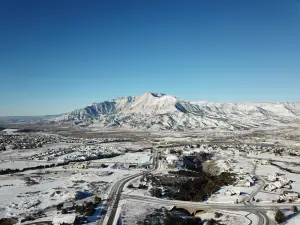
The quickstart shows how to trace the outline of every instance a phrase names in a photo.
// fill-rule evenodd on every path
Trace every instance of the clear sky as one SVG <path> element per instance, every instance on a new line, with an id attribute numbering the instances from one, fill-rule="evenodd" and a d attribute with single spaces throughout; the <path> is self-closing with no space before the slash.
<path id="1" fill-rule="evenodd" d="M 121 96 L 138 95 L 148 91 L 166 93 L 187 100 L 230 101 L 300 101 L 300 0 L 169 0 L 91 0 L 87 1 L 65 0 L 18 0 L 0 0 L 0 115 L 37 115 L 63 113 L 95 102 L 99 102 Z"/>

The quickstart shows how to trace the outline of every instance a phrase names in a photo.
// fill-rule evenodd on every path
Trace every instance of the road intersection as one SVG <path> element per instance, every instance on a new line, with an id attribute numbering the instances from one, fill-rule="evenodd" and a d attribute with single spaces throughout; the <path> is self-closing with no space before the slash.
<path id="1" fill-rule="evenodd" d="M 145 196 L 122 194 L 123 189 L 126 184 L 132 180 L 138 177 L 143 175 L 145 173 L 140 173 L 138 174 L 132 175 L 124 178 L 115 183 L 112 188 L 109 194 L 108 199 L 108 207 L 107 214 L 99 221 L 97 225 L 115 225 L 117 214 L 118 205 L 120 200 L 126 200 L 138 202 L 142 202 L 154 204 L 162 206 L 174 206 L 183 208 L 185 207 L 199 209 L 213 209 L 239 211 L 245 211 L 250 213 L 248 214 L 255 214 L 258 218 L 258 225 L 270 225 L 274 223 L 266 216 L 266 211 L 271 210 L 282 207 L 291 207 L 291 204 L 281 203 L 271 203 L 265 204 L 261 203 L 257 204 L 253 204 L 251 200 L 254 198 L 257 193 L 261 191 L 265 184 L 265 181 L 261 177 L 257 176 L 260 183 L 259 187 L 246 198 L 244 199 L 242 203 L 237 204 L 229 203 L 215 203 L 199 202 L 195 202 L 172 200 L 157 198 L 153 197 Z M 153 169 L 147 172 L 154 172 L 159 166 L 159 159 L 158 154 L 156 151 L 153 160 Z M 255 171 L 256 165 L 253 163 L 254 167 L 253 173 L 255 176 Z M 300 204 L 292 204 L 295 205 L 300 207 Z M 250 224 L 253 224 L 251 220 L 247 217 L 251 222 Z"/>

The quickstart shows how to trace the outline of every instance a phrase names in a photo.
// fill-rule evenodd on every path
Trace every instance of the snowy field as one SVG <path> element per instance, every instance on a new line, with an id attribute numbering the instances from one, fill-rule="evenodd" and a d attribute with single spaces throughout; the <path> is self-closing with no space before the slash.
<path id="1" fill-rule="evenodd" d="M 111 158 L 107 158 L 98 160 L 94 160 L 93 162 L 98 163 L 110 162 L 127 163 L 136 163 L 140 164 L 149 163 L 151 162 L 152 154 L 148 151 L 144 151 L 146 152 L 127 153 L 124 153 L 126 154 Z"/>
<path id="2" fill-rule="evenodd" d="M 116 181 L 127 175 L 133 174 L 139 172 L 136 170 L 118 170 L 109 168 L 97 169 L 71 170 L 60 168 L 42 170 L 31 172 L 29 171 L 26 173 L 3 176 L 0 177 L 0 205 L 2 206 L 0 209 L 0 216 L 8 216 L 19 215 L 23 213 L 27 213 L 46 208 L 68 200 L 73 200 L 75 196 L 75 191 L 83 191 L 99 195 L 104 198 L 105 197 L 110 186 Z"/>
<path id="3" fill-rule="evenodd" d="M 298 156 L 287 156 L 289 155 L 275 156 L 274 154 L 268 153 L 261 153 L 257 155 L 253 155 L 249 154 L 248 156 L 253 158 L 269 160 L 279 161 L 290 162 L 300 163 L 300 157 Z"/>
<path id="4" fill-rule="evenodd" d="M 48 162 L 44 162 L 28 161 L 24 161 L 18 160 L 20 161 L 4 161 L 0 162 L 0 170 L 9 169 L 21 169 L 31 167 L 35 167 L 41 165 L 49 165 L 53 163 Z"/>
<path id="5" fill-rule="evenodd" d="M 57 143 L 53 144 L 47 144 L 44 146 L 39 148 L 33 149 L 20 149 L 8 150 L 4 152 L 2 152 L 0 156 L 0 160 L 6 160 L 23 159 L 30 156 L 37 154 L 40 154 L 48 151 L 48 149 L 52 149 L 57 150 L 65 148 L 67 148 L 79 145 L 78 143 Z"/>
<path id="6" fill-rule="evenodd" d="M 199 217 L 203 220 L 207 220 L 206 221 L 212 218 L 215 218 L 215 212 L 221 213 L 222 215 L 221 217 L 216 219 L 217 220 L 221 220 L 221 224 L 230 225 L 242 225 L 257 224 L 254 222 L 257 222 L 258 218 L 253 214 L 249 214 L 253 216 L 250 216 L 251 220 L 246 217 L 249 213 L 250 212 L 238 211 L 229 211 L 221 210 L 218 210 L 214 211 L 205 211 L 202 213 L 197 214 L 197 217 Z"/>

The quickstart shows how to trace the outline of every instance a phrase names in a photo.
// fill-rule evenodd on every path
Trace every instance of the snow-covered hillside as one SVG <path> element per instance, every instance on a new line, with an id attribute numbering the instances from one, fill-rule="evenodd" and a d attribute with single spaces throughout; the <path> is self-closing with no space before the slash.
<path id="1" fill-rule="evenodd" d="M 69 113 L 64 114 L 56 118 L 51 120 L 59 123 L 64 122 L 73 122 L 77 125 L 104 127 L 114 127 L 143 129 L 176 130 L 184 130 L 194 128 L 212 128 L 235 129 L 244 129 L 263 126 L 275 125 L 279 125 L 283 123 L 289 123 L 300 119 L 300 103 L 229 103 L 197 102 L 182 101 L 176 97 L 163 94 L 157 94 L 148 92 L 138 97 L 123 97 L 99 103 L 95 103 L 82 109 L 75 110 Z"/>

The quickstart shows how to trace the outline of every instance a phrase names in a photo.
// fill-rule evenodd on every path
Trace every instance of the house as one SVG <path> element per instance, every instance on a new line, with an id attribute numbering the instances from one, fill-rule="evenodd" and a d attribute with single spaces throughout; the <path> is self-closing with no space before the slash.
<path id="1" fill-rule="evenodd" d="M 245 180 L 241 180 L 235 185 L 238 187 L 251 187 L 252 183 L 251 185 L 251 182 Z"/>
<path id="2" fill-rule="evenodd" d="M 59 214 L 61 215 L 56 215 L 53 220 L 52 223 L 54 225 L 71 225 L 75 224 L 76 216 L 76 214 Z"/>
<path id="3" fill-rule="evenodd" d="M 277 178 L 276 174 L 269 174 L 267 180 L 273 182 L 277 180 Z"/>
<path id="4" fill-rule="evenodd" d="M 240 195 L 240 191 L 231 189 L 227 189 L 225 193 L 225 195 L 230 196 L 236 195 Z"/>
<path id="5" fill-rule="evenodd" d="M 73 210 L 75 207 L 75 203 L 73 202 L 65 202 L 63 205 L 62 209 L 64 209 L 68 211 Z"/>
<path id="6" fill-rule="evenodd" d="M 261 160 L 261 165 L 269 165 L 271 163 L 267 160 Z"/>
<path id="7" fill-rule="evenodd" d="M 246 176 L 244 180 L 245 180 L 245 183 L 247 187 L 252 187 L 250 186 L 254 185 L 255 181 L 254 180 L 255 178 L 250 176 L 249 174 L 248 176 Z"/>
<path id="8" fill-rule="evenodd" d="M 179 160 L 178 162 L 177 160 L 176 167 L 176 168 L 181 169 L 184 167 L 183 161 Z"/>
<path id="9" fill-rule="evenodd" d="M 272 183 L 268 184 L 264 187 L 264 190 L 268 191 L 272 191 L 276 189 L 276 186 Z"/>
<path id="10" fill-rule="evenodd" d="M 79 169 L 86 169 L 87 167 L 87 163 L 75 163 L 72 167 L 72 168 Z"/>
<path id="11" fill-rule="evenodd" d="M 284 185 L 279 181 L 277 181 L 272 184 L 277 188 L 280 188 Z"/>
<path id="12" fill-rule="evenodd" d="M 131 168 L 137 168 L 138 164 L 136 163 L 132 163 L 128 164 L 128 166 L 129 170 Z"/>
<path id="13" fill-rule="evenodd" d="M 184 150 L 186 151 L 183 151 L 182 155 L 187 156 L 191 155 L 193 152 L 188 150 Z"/>
<path id="14" fill-rule="evenodd" d="M 297 200 L 299 197 L 299 193 L 295 192 L 284 192 L 283 197 L 286 201 L 292 200 L 293 201 Z"/>
<path id="15" fill-rule="evenodd" d="M 177 160 L 178 162 L 178 157 L 174 155 L 168 155 L 166 158 L 167 163 L 170 164 L 176 164 Z"/>

